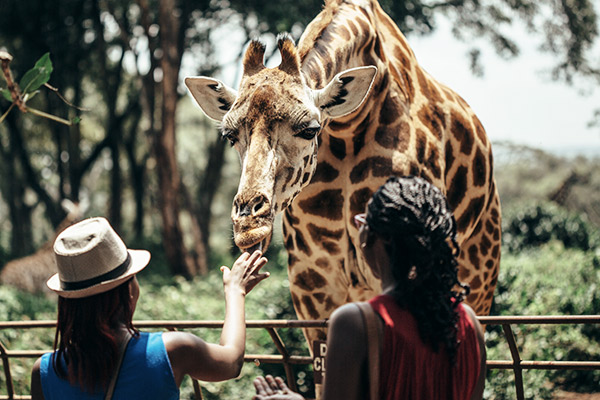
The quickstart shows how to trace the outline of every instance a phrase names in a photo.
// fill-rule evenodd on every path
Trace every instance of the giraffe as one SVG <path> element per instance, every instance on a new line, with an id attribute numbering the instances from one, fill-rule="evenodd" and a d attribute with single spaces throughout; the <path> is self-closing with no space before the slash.
<path id="1" fill-rule="evenodd" d="M 263 63 L 265 46 L 258 41 L 251 41 L 243 57 L 243 74 L 238 91 L 210 77 L 188 77 L 184 81 L 205 115 L 220 122 L 222 135 L 240 154 L 242 173 L 232 209 L 234 240 L 240 249 L 267 248 L 271 239 L 274 216 L 283 211 L 283 240 L 288 253 L 288 274 L 294 307 L 300 319 L 323 319 L 345 302 L 365 300 L 381 292 L 380 283 L 363 260 L 359 247 L 358 232 L 352 222 L 353 216 L 363 211 L 370 196 L 391 175 L 417 175 L 432 182 L 446 194 L 457 221 L 460 256 L 459 279 L 470 284 L 471 292 L 466 300 L 480 316 L 489 313 L 499 270 L 501 229 L 500 203 L 494 178 L 491 144 L 480 121 L 465 101 L 451 89 L 438 82 L 420 67 L 403 34 L 375 0 L 327 0 L 324 9 L 307 27 L 296 46 L 288 35 L 280 35 L 276 41 L 282 60 L 277 68 L 266 68 Z M 327 332 L 313 329 L 304 331 L 307 341 L 324 340 Z"/>

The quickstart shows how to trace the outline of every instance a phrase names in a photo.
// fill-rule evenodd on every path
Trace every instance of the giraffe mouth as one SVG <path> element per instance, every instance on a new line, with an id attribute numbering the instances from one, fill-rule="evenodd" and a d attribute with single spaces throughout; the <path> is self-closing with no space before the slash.
<path id="1" fill-rule="evenodd" d="M 256 250 L 260 250 L 262 253 L 266 252 L 271 240 L 272 230 L 270 226 L 263 226 L 263 227 L 252 229 L 248 231 L 235 234 L 235 240 L 236 244 L 241 251 L 245 251 L 252 253 Z"/>

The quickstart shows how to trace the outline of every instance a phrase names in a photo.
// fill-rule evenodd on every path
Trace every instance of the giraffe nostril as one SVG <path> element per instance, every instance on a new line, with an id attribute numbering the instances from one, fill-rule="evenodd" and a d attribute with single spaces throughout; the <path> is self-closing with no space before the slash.
<path id="1" fill-rule="evenodd" d="M 247 217 L 251 216 L 254 217 L 262 214 L 269 211 L 269 202 L 267 198 L 263 195 L 258 195 L 250 200 L 245 202 L 239 199 L 234 200 L 234 213 L 239 217 Z"/>
<path id="2" fill-rule="evenodd" d="M 253 204 L 254 204 L 252 208 L 252 215 L 255 216 L 264 212 L 268 207 L 268 201 L 264 195 L 260 195 L 254 200 Z"/>

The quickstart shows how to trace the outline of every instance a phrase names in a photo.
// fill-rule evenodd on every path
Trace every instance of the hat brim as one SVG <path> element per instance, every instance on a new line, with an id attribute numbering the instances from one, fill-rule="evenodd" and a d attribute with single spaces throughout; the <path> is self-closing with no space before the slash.
<path id="1" fill-rule="evenodd" d="M 72 290 L 63 290 L 61 287 L 60 280 L 57 272 L 47 282 L 47 286 L 61 297 L 68 298 L 81 298 L 91 296 L 111 290 L 130 278 L 145 268 L 149 263 L 151 256 L 149 252 L 145 250 L 136 250 L 128 249 L 131 259 L 130 266 L 126 272 L 119 277 L 96 284 L 82 289 Z"/>

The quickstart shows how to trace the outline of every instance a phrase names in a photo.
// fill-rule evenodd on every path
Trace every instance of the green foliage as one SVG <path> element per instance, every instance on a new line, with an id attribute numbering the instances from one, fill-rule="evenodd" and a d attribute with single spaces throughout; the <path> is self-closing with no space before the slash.
<path id="1" fill-rule="evenodd" d="M 514 215 L 505 216 L 505 226 L 503 230 L 503 241 L 510 251 L 519 251 L 530 247 L 542 245 L 552 240 L 557 240 L 562 242 L 566 248 L 575 248 L 583 250 L 588 250 L 596 245 L 596 231 L 584 217 L 577 213 L 569 212 L 551 203 L 542 203 L 531 206 L 525 207 Z"/>
<path id="2" fill-rule="evenodd" d="M 575 248 L 567 249 L 560 241 L 553 241 L 541 246 L 515 252 L 504 252 L 492 315 L 590 315 L 600 314 L 600 304 L 598 292 L 600 285 L 600 254 Z M 575 325 L 518 325 L 513 327 L 521 357 L 525 360 L 554 361 L 577 361 L 598 360 L 600 356 L 600 338 L 597 332 L 597 326 Z M 526 399 L 551 399 L 557 388 L 583 392 L 595 392 L 600 385 L 600 371 L 557 371 L 525 370 L 523 374 Z M 509 370 L 493 370 L 488 372 L 486 390 L 486 399 L 514 399 L 514 374 Z M 510 360 L 511 356 L 500 326 L 488 326 L 486 336 L 488 359 Z"/>
<path id="3" fill-rule="evenodd" d="M 27 94 L 32 93 L 39 89 L 43 85 L 49 81 L 53 68 L 49 53 L 46 53 L 36 62 L 33 68 L 26 72 L 19 83 L 21 89 L 23 94 Z"/>

